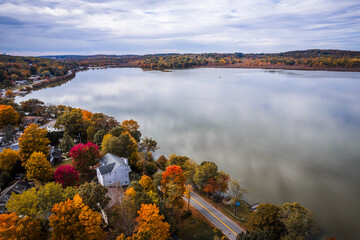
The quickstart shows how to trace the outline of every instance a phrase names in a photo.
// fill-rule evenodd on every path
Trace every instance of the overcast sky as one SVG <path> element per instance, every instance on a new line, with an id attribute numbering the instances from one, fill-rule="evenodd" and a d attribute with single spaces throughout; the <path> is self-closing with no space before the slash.
<path id="1" fill-rule="evenodd" d="M 319 48 L 328 49 L 360 50 L 360 0 L 165 0 L 114 0 L 0 0 L 0 52 L 17 55 L 82 54 L 136 54 L 177 52 L 181 53 L 222 52 L 276 52 Z"/>

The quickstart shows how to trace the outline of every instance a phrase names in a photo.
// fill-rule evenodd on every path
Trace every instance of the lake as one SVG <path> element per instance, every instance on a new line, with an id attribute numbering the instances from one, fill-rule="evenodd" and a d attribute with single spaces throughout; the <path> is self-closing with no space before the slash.
<path id="1" fill-rule="evenodd" d="M 213 161 L 223 170 L 239 180 L 250 192 L 244 197 L 251 202 L 270 202 L 276 204 L 295 201 L 312 210 L 319 224 L 327 233 L 336 235 L 340 239 L 360 239 L 359 227 L 360 195 L 360 73 L 346 72 L 240 69 L 202 68 L 165 72 L 157 71 L 146 71 L 136 68 L 121 68 L 117 69 L 93 70 L 78 73 L 72 81 L 57 87 L 38 90 L 24 97 L 18 97 L 17 101 L 37 98 L 47 103 L 67 105 L 87 109 L 93 112 L 101 112 L 115 117 L 120 121 L 132 118 L 139 122 L 143 135 L 155 139 L 160 147 L 158 155 L 163 154 L 167 156 L 173 153 L 190 157 L 199 163 L 203 161 Z"/>

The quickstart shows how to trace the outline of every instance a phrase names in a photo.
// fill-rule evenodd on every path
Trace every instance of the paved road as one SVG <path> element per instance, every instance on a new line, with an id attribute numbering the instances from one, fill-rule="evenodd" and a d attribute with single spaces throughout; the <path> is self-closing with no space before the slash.
<path id="1" fill-rule="evenodd" d="M 242 229 L 235 223 L 222 213 L 202 198 L 197 194 L 193 192 L 192 191 L 191 201 L 190 199 L 190 204 L 194 207 L 201 213 L 211 222 L 218 228 L 221 229 L 224 234 L 231 240 L 236 240 L 236 238 L 237 234 L 244 231 L 243 229 Z"/>

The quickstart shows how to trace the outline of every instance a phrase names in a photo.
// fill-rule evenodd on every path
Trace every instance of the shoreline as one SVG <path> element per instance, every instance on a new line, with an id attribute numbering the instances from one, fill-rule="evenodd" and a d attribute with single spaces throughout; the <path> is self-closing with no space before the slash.
<path id="1" fill-rule="evenodd" d="M 21 91 L 18 89 L 14 91 L 15 95 L 21 96 L 25 96 L 34 91 L 49 87 L 53 85 L 61 84 L 61 82 L 65 82 L 70 81 L 76 77 L 76 73 L 82 71 L 94 70 L 98 69 L 117 68 L 139 68 L 145 71 L 166 71 L 187 69 L 204 68 L 226 68 L 253 69 L 286 70 L 314 71 L 323 71 L 346 72 L 360 72 L 360 69 L 336 68 L 322 68 L 316 67 L 294 66 L 275 65 L 257 66 L 248 66 L 241 64 L 215 65 L 194 66 L 186 68 L 172 68 L 156 69 L 142 68 L 138 65 L 132 62 L 130 63 L 121 64 L 117 65 L 97 66 L 82 68 L 73 69 L 69 71 L 69 73 L 63 76 L 50 79 L 44 79 L 38 82 L 22 86 L 23 87 L 31 87 L 31 90 L 27 92 Z"/>

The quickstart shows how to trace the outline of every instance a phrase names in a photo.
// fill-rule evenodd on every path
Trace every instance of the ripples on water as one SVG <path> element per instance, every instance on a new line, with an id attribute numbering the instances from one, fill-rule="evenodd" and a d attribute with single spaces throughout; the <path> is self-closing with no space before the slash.
<path id="1" fill-rule="evenodd" d="M 140 124 L 143 135 L 156 139 L 160 147 L 159 153 L 167 155 L 174 153 L 188 156 L 199 162 L 207 160 L 216 162 L 222 169 L 228 172 L 235 178 L 239 178 L 250 191 L 246 198 L 253 202 L 271 202 L 276 204 L 296 201 L 313 211 L 322 228 L 331 233 L 335 233 L 339 239 L 360 239 L 360 235 L 358 231 L 360 207 L 360 146 L 360 73 L 342 72 L 243 69 L 217 69 L 204 69 L 176 70 L 170 72 L 146 71 L 139 69 L 113 69 L 89 71 L 78 73 L 76 79 L 59 87 L 46 89 L 34 92 L 24 98 L 18 98 L 17 101 L 33 98 L 38 98 L 48 103 L 61 104 L 84 108 L 94 112 L 102 112 L 116 117 L 119 121 L 130 118 L 136 119 Z"/>

